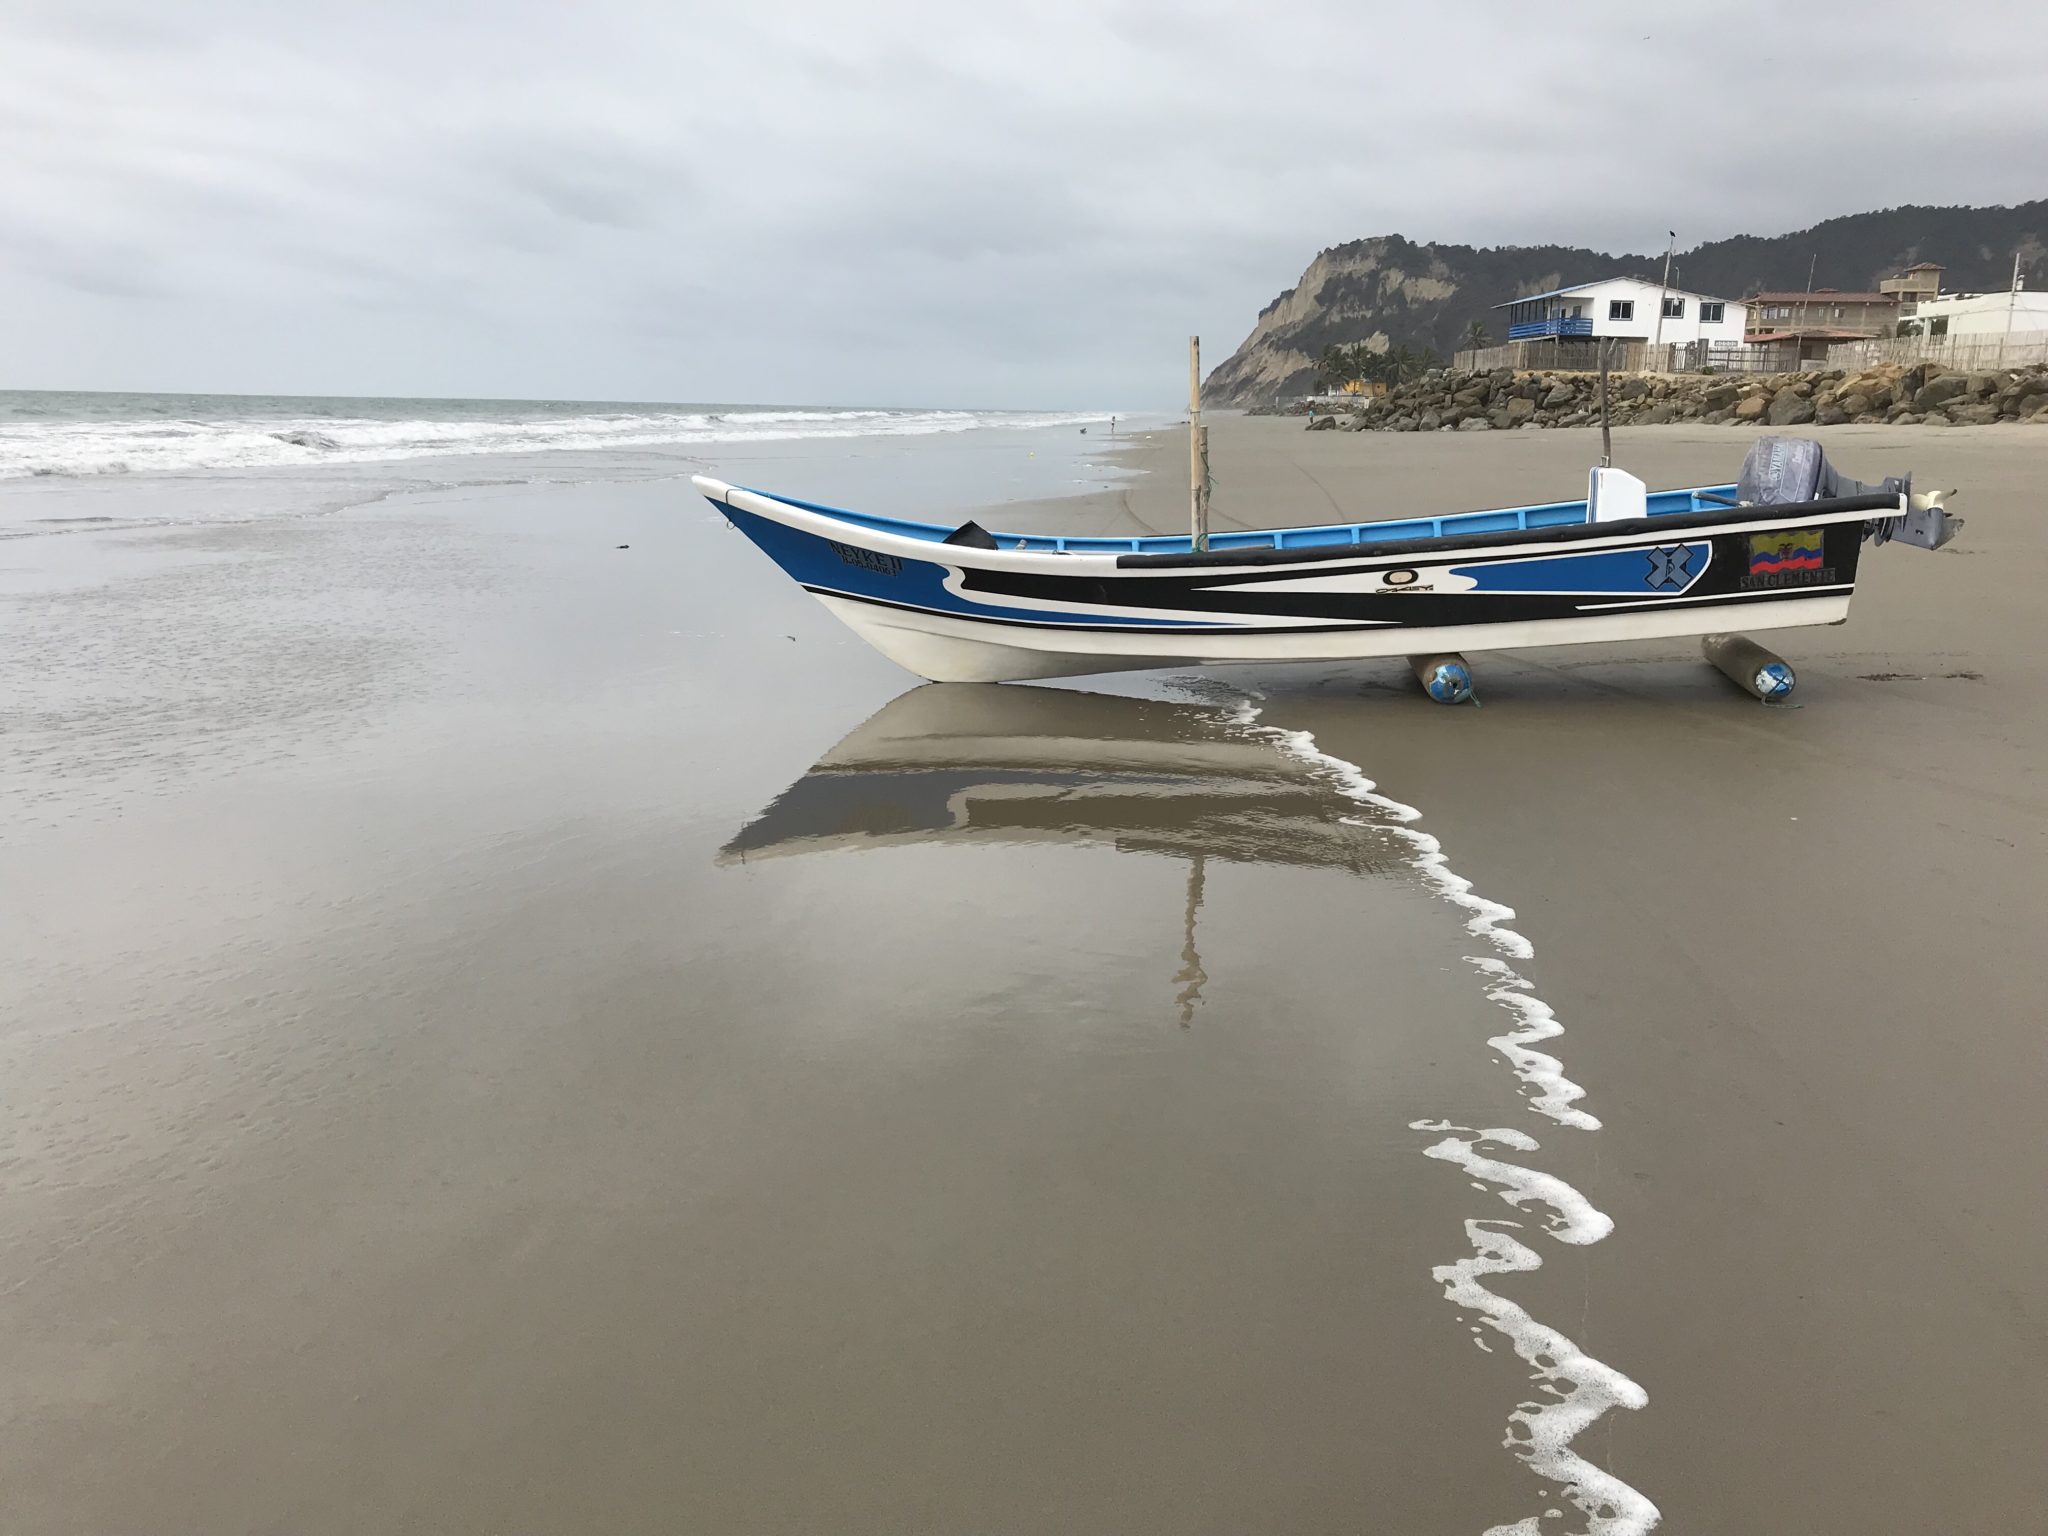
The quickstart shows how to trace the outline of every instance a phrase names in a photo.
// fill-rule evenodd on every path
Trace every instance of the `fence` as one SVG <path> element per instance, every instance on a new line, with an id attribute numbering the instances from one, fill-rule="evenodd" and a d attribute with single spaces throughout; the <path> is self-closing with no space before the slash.
<path id="1" fill-rule="evenodd" d="M 1669 371 L 1760 374 L 1794 372 L 1807 365 L 1801 363 L 1797 345 L 1752 345 L 1743 343 L 1699 342 L 1674 348 Z"/>
<path id="2" fill-rule="evenodd" d="M 1928 362 L 1963 371 L 1995 369 L 2048 363 L 2048 331 L 2028 331 L 2003 334 L 1877 339 L 1842 343 L 1829 347 L 1826 366 L 1835 369 L 1863 369 L 1886 363 L 1910 365 Z"/>
<path id="3" fill-rule="evenodd" d="M 1607 342 L 1609 369 L 1622 373 L 1734 372 L 1765 373 L 1796 371 L 1800 366 L 1796 347 L 1754 347 L 1746 344 L 1698 342 L 1687 344 L 1611 340 Z M 1520 370 L 1587 371 L 1598 370 L 1600 342 L 1525 341 L 1456 353 L 1452 365 L 1462 370 L 1481 371 L 1504 367 Z"/>
<path id="4" fill-rule="evenodd" d="M 1595 371 L 1599 366 L 1599 343 L 1546 340 L 1512 342 L 1487 348 L 1460 351 L 1454 355 L 1453 366 L 1466 371 L 1484 371 L 1504 367 L 1519 370 L 1568 371 Z M 1645 362 L 1652 351 L 1670 352 L 1671 348 L 1653 349 L 1648 343 L 1609 341 L 1608 366 L 1615 372 L 1657 371 L 1646 369 Z"/>

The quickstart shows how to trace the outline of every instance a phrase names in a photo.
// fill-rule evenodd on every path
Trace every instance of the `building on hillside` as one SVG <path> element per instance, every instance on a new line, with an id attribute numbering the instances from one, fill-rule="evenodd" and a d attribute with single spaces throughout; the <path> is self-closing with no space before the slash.
<path id="1" fill-rule="evenodd" d="M 1749 296 L 1747 342 L 1756 347 L 1796 348 L 1800 361 L 1824 360 L 1828 346 L 1890 333 L 1898 317 L 1899 299 L 1891 293 L 1863 291 L 1851 292 L 1822 288 L 1804 292 L 1760 292 Z"/>
<path id="2" fill-rule="evenodd" d="M 1985 336 L 2048 332 L 2048 292 L 2017 289 L 1978 294 L 1947 294 L 1919 302 L 1912 317 L 1902 323 L 1911 334 L 1929 336 Z"/>
<path id="3" fill-rule="evenodd" d="M 1894 298 L 1898 305 L 1899 318 L 1913 316 L 1916 304 L 1938 297 L 1944 268 L 1937 263 L 1921 262 L 1879 282 L 1879 291 Z"/>
<path id="4" fill-rule="evenodd" d="M 1759 292 L 1749 297 L 1748 322 L 1750 333 L 1788 332 L 1812 329 L 1828 329 L 1856 336 L 1880 335 L 1898 319 L 1899 298 L 1885 292 L 1846 292 L 1823 287 L 1809 292 Z"/>
<path id="5" fill-rule="evenodd" d="M 1607 338 L 1672 345 L 1737 345 L 1743 340 L 1746 313 L 1744 304 L 1675 288 L 1664 289 L 1657 283 L 1629 277 L 1616 277 L 1530 295 L 1494 307 L 1507 311 L 1509 342 L 1555 340 L 1561 343 Z"/>

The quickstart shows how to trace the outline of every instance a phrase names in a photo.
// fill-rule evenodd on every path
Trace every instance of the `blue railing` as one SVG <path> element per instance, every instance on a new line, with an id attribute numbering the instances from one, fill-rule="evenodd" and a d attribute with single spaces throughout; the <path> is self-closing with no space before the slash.
<path id="1" fill-rule="evenodd" d="M 1593 321 L 1586 317 L 1555 317 L 1542 320 L 1511 323 L 1508 330 L 1508 340 L 1520 340 L 1550 337 L 1591 337 L 1593 333 Z"/>

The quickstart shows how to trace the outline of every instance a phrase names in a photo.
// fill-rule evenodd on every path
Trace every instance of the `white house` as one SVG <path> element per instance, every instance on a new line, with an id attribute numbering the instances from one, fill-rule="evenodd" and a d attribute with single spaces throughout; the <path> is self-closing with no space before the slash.
<path id="1" fill-rule="evenodd" d="M 1744 340 L 1746 307 L 1743 303 L 1672 288 L 1635 278 L 1617 277 L 1527 296 L 1496 307 L 1508 311 L 1508 340 L 1613 338 L 1669 344 L 1707 343 L 1737 345 Z"/>
<path id="2" fill-rule="evenodd" d="M 2048 291 L 2015 290 L 1978 294 L 1945 294 L 1919 301 L 1908 324 L 1916 326 L 1918 334 L 1980 337 L 2048 331 Z"/>

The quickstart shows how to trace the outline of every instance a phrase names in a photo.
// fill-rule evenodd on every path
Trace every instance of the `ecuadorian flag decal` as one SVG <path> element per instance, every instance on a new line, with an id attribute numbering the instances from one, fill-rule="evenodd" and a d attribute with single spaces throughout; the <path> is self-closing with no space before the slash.
<path id="1" fill-rule="evenodd" d="M 1819 571 L 1823 564 L 1823 533 L 1819 528 L 1776 531 L 1749 536 L 1749 574 L 1753 576 L 1772 576 Z"/>

